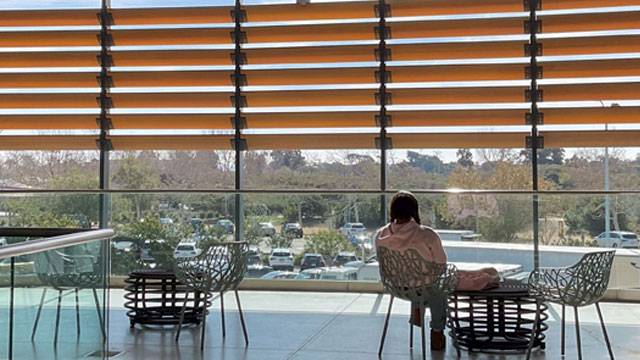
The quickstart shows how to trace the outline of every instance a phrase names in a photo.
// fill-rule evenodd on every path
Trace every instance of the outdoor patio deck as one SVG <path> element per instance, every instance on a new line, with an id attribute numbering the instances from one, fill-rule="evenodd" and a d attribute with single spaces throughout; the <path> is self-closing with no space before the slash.
<path id="1" fill-rule="evenodd" d="M 117 290 L 112 292 L 110 342 L 112 350 L 122 352 L 118 359 L 293 359 L 375 359 L 380 334 L 388 301 L 388 295 L 345 293 L 279 292 L 245 291 L 240 294 L 246 314 L 251 342 L 249 348 L 245 349 L 232 295 L 225 297 L 225 304 L 228 310 L 226 340 L 222 343 L 218 310 L 219 302 L 215 302 L 207 323 L 207 338 L 203 355 L 199 348 L 199 327 L 185 328 L 178 347 L 174 341 L 175 331 L 171 328 L 142 328 L 138 326 L 131 331 L 122 304 L 122 292 Z M 602 307 L 614 347 L 617 359 L 640 359 L 640 304 L 618 303 L 604 303 Z M 408 348 L 408 302 L 396 301 L 383 359 L 402 359 L 421 358 L 418 346 L 411 355 Z M 589 307 L 581 310 L 583 352 L 586 359 L 606 359 L 607 355 L 595 310 Z M 550 312 L 547 348 L 545 352 L 535 352 L 535 359 L 560 359 L 559 333 L 559 308 L 553 307 Z M 574 324 L 571 316 L 567 323 L 567 358 L 575 358 Z M 521 355 L 495 355 L 463 353 L 463 358 L 476 359 L 522 359 Z M 449 342 L 446 352 L 428 352 L 429 359 L 455 359 L 455 352 Z"/>

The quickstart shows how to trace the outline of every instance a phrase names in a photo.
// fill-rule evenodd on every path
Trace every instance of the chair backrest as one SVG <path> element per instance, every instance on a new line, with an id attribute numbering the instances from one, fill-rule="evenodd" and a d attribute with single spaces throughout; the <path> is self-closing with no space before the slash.
<path id="1" fill-rule="evenodd" d="M 572 274 L 571 279 L 565 289 L 565 301 L 570 304 L 576 306 L 583 306 L 592 304 L 598 301 L 603 297 L 608 286 L 612 266 L 615 255 L 615 250 L 610 251 L 596 252 L 586 254 L 574 265 L 569 268 Z"/>
<path id="2" fill-rule="evenodd" d="M 439 264 L 425 260 L 417 251 L 412 249 L 402 252 L 384 247 L 378 247 L 377 252 L 381 280 L 386 291 L 396 297 L 415 302 L 423 301 L 427 300 L 434 293 L 443 293 L 447 294 L 453 292 L 457 284 L 457 271 L 454 265 L 448 264 Z"/>
<path id="3" fill-rule="evenodd" d="M 226 242 L 211 245 L 195 257 L 178 259 L 176 262 L 175 271 L 177 279 L 192 290 L 205 293 L 223 292 L 232 289 L 236 289 L 239 284 L 243 279 L 246 271 L 249 246 L 247 242 Z"/>
<path id="4" fill-rule="evenodd" d="M 97 261 L 97 256 L 85 254 L 86 255 L 71 255 L 56 250 L 52 250 L 39 253 L 35 255 L 34 263 L 34 267 L 36 274 L 41 282 L 54 288 L 59 290 L 63 290 L 73 288 L 94 288 L 99 285 L 103 277 L 102 272 Z"/>

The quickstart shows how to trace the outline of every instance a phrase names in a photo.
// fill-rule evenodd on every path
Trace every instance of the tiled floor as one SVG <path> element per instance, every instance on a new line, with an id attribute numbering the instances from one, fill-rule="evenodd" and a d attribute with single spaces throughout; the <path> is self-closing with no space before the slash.
<path id="1" fill-rule="evenodd" d="M 379 339 L 389 298 L 371 294 L 336 293 L 270 292 L 246 291 L 241 294 L 250 336 L 250 346 L 245 349 L 233 295 L 225 296 L 227 309 L 227 337 L 222 341 L 219 312 L 219 301 L 215 301 L 207 322 L 207 333 L 204 352 L 200 352 L 199 327 L 185 327 L 178 345 L 174 342 L 175 328 L 141 327 L 129 328 L 121 290 L 112 290 L 111 295 L 109 349 L 120 352 L 114 359 L 228 359 L 237 360 L 324 359 L 376 359 Z M 91 292 L 86 290 L 80 292 L 80 310 L 81 332 L 79 337 L 76 332 L 75 303 L 72 294 L 66 295 L 62 302 L 60 321 L 60 335 L 57 348 L 53 346 L 53 330 L 55 326 L 56 292 L 48 292 L 37 334 L 32 343 L 30 336 L 42 290 L 38 288 L 25 288 L 17 291 L 14 336 L 14 359 L 26 360 L 33 359 L 98 359 L 86 356 L 101 347 L 97 314 Z M 640 304 L 616 303 L 603 303 L 602 307 L 617 359 L 640 359 Z M 416 349 L 412 354 L 408 348 L 408 303 L 396 300 L 383 359 L 420 359 L 419 339 L 416 331 Z M 608 359 L 595 309 L 591 307 L 580 310 L 584 359 Z M 551 307 L 546 351 L 535 353 L 534 359 L 560 359 L 558 307 Z M 567 326 L 567 359 L 576 359 L 573 319 L 569 316 Z M 463 354 L 463 359 L 524 359 L 522 355 Z M 446 352 L 428 352 L 428 359 L 456 359 L 455 353 L 450 343 Z M 6 301 L 0 301 L 0 329 L 8 329 L 8 321 Z M 0 330 L 0 359 L 6 358 L 7 331 Z M 0 289 L 0 300 L 6 300 L 6 289 Z"/>
<path id="2" fill-rule="evenodd" d="M 183 331 L 179 344 L 174 343 L 174 328 L 145 328 L 138 326 L 131 330 L 122 305 L 122 291 L 112 291 L 110 343 L 111 349 L 122 352 L 116 359 L 258 359 L 263 360 L 274 359 L 348 359 L 353 360 L 377 358 L 377 347 L 389 298 L 371 294 L 257 292 L 242 292 L 241 296 L 249 330 L 250 346 L 245 349 L 233 297 L 230 293 L 225 297 L 227 309 L 227 337 L 222 341 L 217 301 L 208 319 L 204 353 L 199 350 L 199 327 L 189 327 Z M 640 304 L 604 303 L 602 307 L 614 347 L 617 359 L 640 359 Z M 383 359 L 421 359 L 419 347 L 412 353 L 408 350 L 407 302 L 396 301 L 394 308 Z M 607 355 L 596 313 L 594 308 L 585 308 L 580 311 L 584 359 L 606 359 Z M 535 352 L 535 359 L 560 359 L 558 308 L 552 308 L 549 321 L 550 328 L 547 349 L 543 352 Z M 569 316 L 567 326 L 567 359 L 576 358 L 573 320 Z M 462 354 L 464 359 L 524 359 L 521 355 Z M 455 353 L 449 343 L 447 352 L 428 352 L 428 359 L 455 359 Z"/>

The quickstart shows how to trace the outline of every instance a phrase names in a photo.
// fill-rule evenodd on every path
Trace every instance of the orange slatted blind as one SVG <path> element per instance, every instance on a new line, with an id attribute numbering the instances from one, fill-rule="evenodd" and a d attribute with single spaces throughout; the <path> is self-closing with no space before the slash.
<path id="1" fill-rule="evenodd" d="M 522 120 L 525 115 L 525 111 L 517 110 L 502 110 L 470 111 L 461 110 L 457 111 L 390 111 L 392 118 L 392 126 L 399 126 L 411 127 L 420 126 L 475 126 L 490 125 L 494 126 L 507 125 L 522 125 Z"/>
<path id="2" fill-rule="evenodd" d="M 70 150 L 97 150 L 96 139 L 94 136 L 52 135 L 28 136 L 5 136 L 0 137 L 0 151 L 7 151 L 11 150 L 16 151 L 43 150 L 51 151 Z"/>
<path id="3" fill-rule="evenodd" d="M 520 148 L 524 147 L 524 137 L 528 134 L 522 133 L 480 133 L 466 134 L 462 133 L 438 134 L 431 133 L 429 134 L 393 134 L 391 138 L 394 147 L 399 149 L 408 148 L 413 149 L 422 148 L 454 149 L 459 148 Z"/>
<path id="4" fill-rule="evenodd" d="M 58 130 L 81 129 L 94 129 L 98 128 L 95 116 L 79 115 L 49 115 L 45 116 L 33 115 L 0 115 L 0 128 L 8 130 Z"/>
<path id="5" fill-rule="evenodd" d="M 148 71 L 144 72 L 111 72 L 114 87 L 148 87 L 167 86 L 171 87 L 182 86 L 232 86 L 231 78 L 232 72 L 228 71 L 163 71 L 159 72 L 155 71 Z"/>
<path id="6" fill-rule="evenodd" d="M 0 88 L 78 88 L 99 87 L 96 77 L 97 73 L 37 73 L 22 73 L 20 74 L 0 74 Z"/>
<path id="7" fill-rule="evenodd" d="M 640 37 L 631 33 L 640 29 L 640 13 L 618 9 L 604 11 L 593 8 L 616 6 L 640 5 L 640 1 L 613 0 L 606 3 L 588 0 L 542 1 L 543 10 L 568 10 L 563 13 L 542 13 L 541 37 L 543 61 L 540 88 L 543 92 L 542 111 L 545 125 L 596 125 L 622 123 L 627 124 L 639 123 L 638 107 L 619 105 L 616 101 L 629 101 L 640 100 L 640 83 L 629 82 L 625 77 L 640 75 L 640 59 L 634 59 L 635 53 L 640 51 Z M 633 132 L 613 131 L 544 131 L 544 147 L 589 147 L 612 146 L 633 146 Z M 585 102 L 586 107 L 576 107 L 574 102 Z M 564 102 L 547 108 L 547 103 Z M 570 9 L 582 9 L 578 12 L 571 14 Z M 544 38 L 552 34 L 554 38 Z"/>
<path id="8" fill-rule="evenodd" d="M 208 7 L 186 8 L 175 8 L 167 7 L 165 8 L 125 9 L 112 9 L 113 20 L 115 25 L 150 25 L 173 24 L 195 24 L 218 23 L 230 23 L 233 21 L 230 16 L 232 7 Z"/>
<path id="9" fill-rule="evenodd" d="M 337 112 L 307 113 L 299 112 L 297 113 L 250 114 L 245 116 L 249 128 L 320 128 L 343 127 L 371 127 L 375 126 L 375 112 Z"/>
<path id="10" fill-rule="evenodd" d="M 303 69 L 269 70 L 247 70 L 243 71 L 247 78 L 247 85 L 295 85 L 342 84 L 371 83 L 375 81 L 375 76 L 373 68 L 351 68 L 333 69 L 323 68 L 321 69 Z"/>
<path id="11" fill-rule="evenodd" d="M 391 7 L 391 14 L 396 17 L 426 15 L 448 15 L 463 14 L 486 13 L 518 12 L 523 11 L 523 6 L 522 1 L 514 0 L 487 0 L 483 1 L 469 0 L 453 0 L 449 1 L 435 0 L 423 0 L 419 1 L 411 0 L 392 0 L 388 1 Z"/>
<path id="12" fill-rule="evenodd" d="M 151 130 L 156 129 L 232 129 L 232 123 L 230 115 L 207 114 L 203 115 L 183 114 L 136 114 L 134 115 L 111 115 L 111 120 L 115 129 L 147 129 Z"/>
<path id="13" fill-rule="evenodd" d="M 375 134 L 318 134 L 308 135 L 304 135 L 246 135 L 248 150 L 255 150 L 279 149 L 283 150 L 306 149 L 312 150 L 331 149 L 369 149 L 375 147 Z"/>
<path id="14" fill-rule="evenodd" d="M 212 150 L 231 150 L 231 137 L 219 135 L 193 135 L 175 136 L 155 135 L 153 136 L 112 136 L 110 139 L 115 149 L 120 150 Z"/>
<path id="15" fill-rule="evenodd" d="M 249 93 L 245 94 L 248 106 L 264 107 L 277 106 L 330 106 L 371 105 L 375 105 L 375 90 L 320 90 L 318 91 L 272 91 Z"/>
<path id="16" fill-rule="evenodd" d="M 497 132 L 490 127 L 527 126 L 528 90 L 530 86 L 527 22 L 529 14 L 521 0 L 387 0 L 387 101 L 392 148 L 524 148 L 527 132 Z M 242 76 L 240 111 L 243 121 L 242 134 L 249 150 L 290 149 L 374 149 L 380 114 L 378 1 L 311 2 L 306 4 L 277 4 L 243 5 L 240 72 Z M 114 150 L 198 150 L 233 149 L 230 135 L 218 135 L 217 130 L 233 130 L 235 85 L 234 78 L 234 9 L 225 5 L 175 8 L 113 9 L 112 39 L 109 95 L 111 102 L 109 117 L 114 131 L 110 137 Z M 97 130 L 96 115 L 73 115 L 73 109 L 99 112 L 99 9 L 0 12 L 0 149 L 96 149 L 97 135 L 47 135 L 19 136 L 3 135 L 1 130 Z M 540 100 L 545 125 L 639 124 L 637 107 L 628 101 L 640 100 L 640 82 L 630 82 L 621 77 L 640 76 L 640 36 L 623 31 L 640 31 L 640 12 L 627 9 L 597 10 L 593 7 L 640 6 L 640 0 L 555 0 L 542 2 L 538 40 L 542 45 L 538 55 Z M 635 131 L 584 132 L 544 131 L 545 146 L 636 146 Z M 439 133 L 412 130 L 408 127 L 479 127 L 478 133 L 443 130 Z M 154 130 L 170 129 L 206 130 L 200 135 L 152 135 Z M 492 109 L 486 104 L 507 104 L 524 110 Z M 149 130 L 149 135 L 126 135 L 128 130 Z M 20 114 L 20 110 L 39 110 L 43 115 Z M 71 115 L 54 114 L 58 109 L 68 109 Z M 569 104 L 552 102 L 581 102 L 582 108 Z M 251 130 L 270 129 L 269 135 Z M 622 107 L 615 104 L 615 100 L 627 101 Z M 574 13 L 556 11 L 580 9 Z M 423 105 L 444 105 L 440 109 Z M 470 103 L 479 110 L 468 109 Z"/>
<path id="17" fill-rule="evenodd" d="M 374 11 L 374 5 L 378 2 L 374 1 L 357 1 L 359 2 L 327 3 L 293 4 L 271 5 L 262 5 L 246 6 L 246 21 L 251 22 L 295 21 L 304 20 L 320 20 L 343 19 L 366 18 L 374 18 L 376 15 Z"/>

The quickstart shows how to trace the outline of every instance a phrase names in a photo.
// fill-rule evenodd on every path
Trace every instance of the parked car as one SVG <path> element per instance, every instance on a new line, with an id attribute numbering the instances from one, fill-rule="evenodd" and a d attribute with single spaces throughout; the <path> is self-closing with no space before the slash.
<path id="1" fill-rule="evenodd" d="M 320 279 L 322 274 L 326 271 L 327 267 L 320 267 L 318 268 L 312 268 L 301 271 L 296 278 L 296 279 L 305 280 L 315 280 Z"/>
<path id="2" fill-rule="evenodd" d="M 190 223 L 195 232 L 200 232 L 201 229 L 203 225 L 203 220 L 199 218 L 191 218 L 190 221 Z"/>
<path id="3" fill-rule="evenodd" d="M 187 243 L 179 243 L 174 251 L 174 258 L 178 259 L 189 258 L 194 257 L 200 253 L 200 251 L 197 247 L 195 242 L 191 242 Z"/>
<path id="4" fill-rule="evenodd" d="M 227 234 L 234 234 L 235 232 L 235 227 L 234 223 L 230 220 L 226 219 L 220 219 L 216 221 L 216 226 L 222 229 Z"/>
<path id="5" fill-rule="evenodd" d="M 248 251 L 248 255 L 247 264 L 250 265 L 262 265 L 262 259 L 261 259 L 258 247 L 254 246 L 250 246 Z"/>
<path id="6" fill-rule="evenodd" d="M 163 243 L 166 241 L 162 239 L 157 239 L 159 240 L 145 240 L 142 249 L 140 249 L 140 259 L 144 262 L 149 263 L 153 263 L 155 262 L 155 258 L 153 258 L 151 251 L 151 242 Z"/>
<path id="7" fill-rule="evenodd" d="M 357 280 L 358 269 L 354 268 L 336 267 L 332 267 L 330 268 L 326 268 L 320 275 L 320 280 Z"/>
<path id="8" fill-rule="evenodd" d="M 368 243 L 370 247 L 371 240 L 370 236 L 363 232 L 359 232 L 361 233 L 355 233 L 349 234 L 347 238 L 348 238 L 349 242 L 356 247 L 366 246 L 364 245 Z"/>
<path id="9" fill-rule="evenodd" d="M 263 222 L 259 223 L 260 228 L 260 232 L 262 236 L 271 237 L 275 236 L 276 232 L 276 229 L 271 222 Z"/>
<path id="10" fill-rule="evenodd" d="M 160 224 L 165 225 L 170 225 L 174 223 L 172 219 L 167 217 L 163 217 L 159 219 Z"/>
<path id="11" fill-rule="evenodd" d="M 294 279 L 298 276 L 298 272 L 284 271 L 272 271 L 260 277 L 260 279 Z"/>
<path id="12" fill-rule="evenodd" d="M 327 266 L 326 265 L 323 256 L 319 254 L 307 253 L 308 254 L 304 254 L 302 261 L 301 259 L 300 267 L 301 271 L 303 271 L 307 269 L 323 267 Z"/>
<path id="13" fill-rule="evenodd" d="M 303 231 L 302 226 L 298 223 L 285 223 L 283 226 L 282 230 L 282 234 L 285 236 L 296 238 L 303 238 Z"/>
<path id="14" fill-rule="evenodd" d="M 482 236 L 481 234 L 477 234 L 470 230 L 457 230 L 439 229 L 435 229 L 435 231 L 443 241 L 478 241 Z"/>
<path id="15" fill-rule="evenodd" d="M 275 269 L 283 269 L 293 271 L 294 267 L 294 263 L 293 254 L 289 249 L 273 249 L 270 255 L 269 260 L 269 266 Z"/>
<path id="16" fill-rule="evenodd" d="M 595 239 L 600 247 L 623 248 L 638 248 L 640 244 L 637 234 L 632 232 L 616 231 L 611 231 L 608 233 L 604 232 L 597 236 Z"/>
<path id="17" fill-rule="evenodd" d="M 135 246 L 135 242 L 133 240 L 129 239 L 114 239 L 112 243 L 112 247 L 114 248 L 117 253 L 128 253 L 133 251 Z M 3 244 L 0 240 L 0 245 L 6 245 L 6 243 Z"/>
<path id="18" fill-rule="evenodd" d="M 274 271 L 272 267 L 260 264 L 253 264 L 255 265 L 251 265 L 247 266 L 247 270 L 245 274 L 245 277 L 250 278 L 260 278 L 266 274 L 267 274 Z"/>
<path id="19" fill-rule="evenodd" d="M 333 265 L 336 266 L 341 266 L 345 264 L 346 263 L 353 261 L 357 261 L 358 259 L 354 253 L 348 252 L 340 252 L 334 257 L 333 261 Z"/>
<path id="20" fill-rule="evenodd" d="M 358 233 L 366 232 L 366 227 L 361 223 L 345 223 L 340 229 L 343 235 L 347 236 Z"/>

